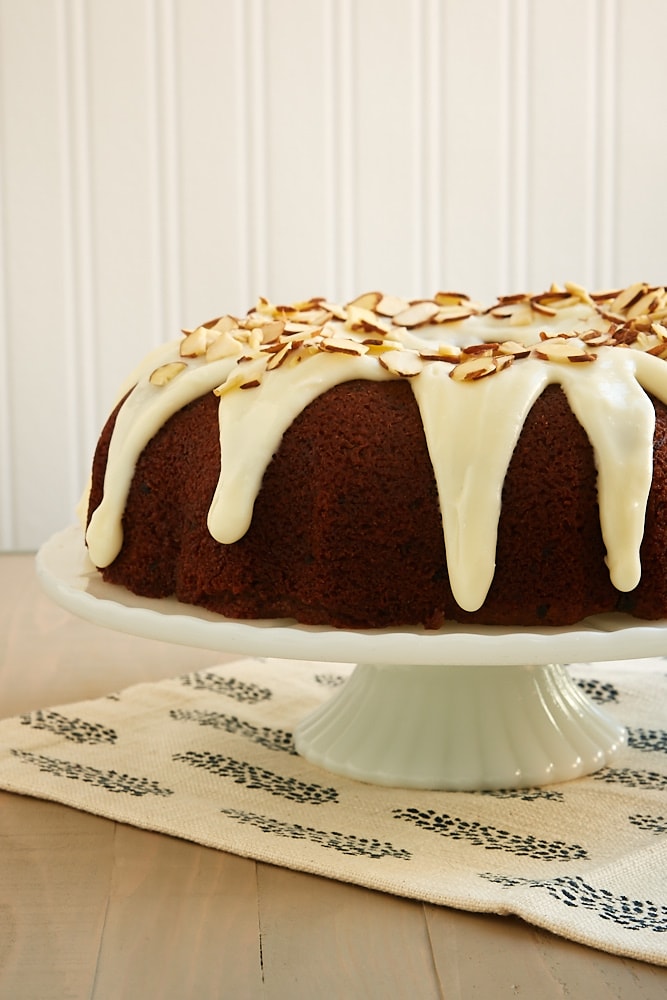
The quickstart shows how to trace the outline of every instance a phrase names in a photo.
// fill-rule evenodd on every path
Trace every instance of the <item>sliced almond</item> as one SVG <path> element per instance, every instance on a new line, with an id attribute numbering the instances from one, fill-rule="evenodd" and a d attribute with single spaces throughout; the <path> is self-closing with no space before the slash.
<path id="1" fill-rule="evenodd" d="M 514 341 L 508 340 L 497 345 L 497 352 L 501 355 L 506 356 L 510 356 L 514 358 L 520 358 L 527 357 L 531 351 L 531 347 Z"/>
<path id="2" fill-rule="evenodd" d="M 392 318 L 395 325 L 410 328 L 416 327 L 427 323 L 433 319 L 440 310 L 440 306 L 432 300 L 422 300 L 413 303 L 405 310 L 397 314 Z"/>
<path id="3" fill-rule="evenodd" d="M 273 352 L 266 365 L 267 371 L 273 370 L 281 366 L 286 360 L 290 353 L 294 349 L 292 345 L 288 343 L 279 348 L 277 351 Z"/>
<path id="4" fill-rule="evenodd" d="M 627 309 L 648 290 L 645 283 L 641 282 L 637 282 L 622 290 L 609 304 L 609 311 L 613 313 L 621 313 Z"/>
<path id="5" fill-rule="evenodd" d="M 409 378 L 414 377 L 423 371 L 423 362 L 420 356 L 416 353 L 412 351 L 398 350 L 394 350 L 386 352 L 379 356 L 379 364 L 391 373 L 399 376 Z"/>
<path id="6" fill-rule="evenodd" d="M 440 308 L 433 318 L 433 322 L 437 324 L 442 324 L 461 321 L 469 318 L 474 315 L 474 310 L 465 305 L 448 305 Z"/>
<path id="7" fill-rule="evenodd" d="M 664 360 L 667 360 L 667 343 L 659 343 L 645 352 Z"/>
<path id="8" fill-rule="evenodd" d="M 581 362 L 595 361 L 596 355 L 588 353 L 581 344 L 577 344 L 570 341 L 553 338 L 543 341 L 539 346 L 534 348 L 534 355 L 541 360 L 560 363 Z"/>
<path id="9" fill-rule="evenodd" d="M 260 339 L 260 344 L 267 344 L 278 339 L 285 329 L 286 323 L 282 320 L 274 320 L 255 328 Z"/>
<path id="10" fill-rule="evenodd" d="M 186 335 L 179 345 L 179 353 L 181 357 L 197 357 L 205 354 L 210 342 L 216 337 L 215 333 L 210 333 L 203 325 Z"/>
<path id="11" fill-rule="evenodd" d="M 377 332 L 383 334 L 389 334 L 392 330 L 391 325 L 385 320 L 380 317 L 374 312 L 366 308 L 355 305 L 350 305 L 347 309 L 347 315 L 346 326 L 349 330 L 367 332 Z"/>
<path id="12" fill-rule="evenodd" d="M 230 357 L 235 357 L 241 354 L 243 350 L 243 345 L 229 332 L 223 332 L 210 344 L 206 352 L 206 362 L 211 362 Z"/>
<path id="13" fill-rule="evenodd" d="M 626 314 L 627 319 L 631 319 L 648 315 L 654 312 L 660 300 L 655 290 L 650 290 L 641 296 L 627 309 Z"/>
<path id="14" fill-rule="evenodd" d="M 588 290 L 579 284 L 571 282 L 565 282 L 565 290 L 583 302 L 590 305 L 594 305 L 594 302 Z"/>
<path id="15" fill-rule="evenodd" d="M 461 351 L 461 359 L 466 360 L 473 357 L 493 357 L 495 350 L 500 346 L 495 342 L 493 343 L 483 343 L 465 346 Z"/>
<path id="16" fill-rule="evenodd" d="M 211 320 L 201 325 L 212 332 L 230 332 L 235 329 L 239 328 L 240 324 L 238 319 L 231 315 L 226 314 L 213 320 Z"/>
<path id="17" fill-rule="evenodd" d="M 470 301 L 469 296 L 464 293 L 449 291 L 438 291 L 434 296 L 434 300 L 440 307 L 459 306 Z"/>
<path id="18" fill-rule="evenodd" d="M 532 310 L 542 315 L 553 317 L 557 315 L 557 310 L 550 306 L 545 305 L 537 299 L 531 299 L 530 305 Z"/>
<path id="19" fill-rule="evenodd" d="M 450 373 L 450 377 L 456 381 L 462 382 L 475 381 L 493 374 L 497 371 L 497 366 L 493 358 L 479 357 L 470 359 L 463 361 L 451 369 Z"/>
<path id="20" fill-rule="evenodd" d="M 383 295 L 375 307 L 374 311 L 379 315 L 391 318 L 404 311 L 408 308 L 410 304 L 408 300 L 399 297 L 387 295 Z"/>
<path id="21" fill-rule="evenodd" d="M 339 304 L 330 302 L 327 300 L 323 300 L 320 305 L 336 319 L 344 322 L 347 317 L 347 313 L 345 307 Z"/>
<path id="22" fill-rule="evenodd" d="M 446 361 L 452 363 L 458 363 L 461 359 L 461 350 L 453 345 L 445 344 L 437 344 L 437 351 L 430 351 L 427 349 L 420 350 L 419 355 L 423 360 L 438 361 Z"/>
<path id="23" fill-rule="evenodd" d="M 609 345 L 613 345 L 614 339 L 610 332 L 604 331 L 590 330 L 579 335 L 579 338 L 590 347 L 596 347 Z"/>
<path id="24" fill-rule="evenodd" d="M 320 350 L 331 353 L 340 353 L 353 356 L 362 356 L 367 353 L 369 349 L 367 345 L 353 339 L 340 336 L 334 336 L 323 339 L 320 345 Z"/>
<path id="25" fill-rule="evenodd" d="M 364 293 L 347 303 L 347 307 L 348 311 L 352 307 L 367 310 L 374 311 L 383 298 L 383 293 L 375 291 Z"/>
<path id="26" fill-rule="evenodd" d="M 160 366 L 152 372 L 149 378 L 149 382 L 156 386 L 163 386 L 168 383 L 188 366 L 183 362 L 169 362 Z"/>

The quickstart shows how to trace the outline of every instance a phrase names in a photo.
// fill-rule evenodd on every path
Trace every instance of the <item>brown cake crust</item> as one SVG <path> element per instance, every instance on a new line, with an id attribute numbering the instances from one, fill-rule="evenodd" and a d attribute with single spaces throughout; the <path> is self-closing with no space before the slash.
<path id="1" fill-rule="evenodd" d="M 594 456 L 587 437 L 559 386 L 549 386 L 533 406 L 514 452 L 504 484 L 494 580 L 483 606 L 475 613 L 463 612 L 454 601 L 448 580 L 438 496 L 417 404 L 406 380 L 379 382 L 355 380 L 337 386 L 319 397 L 296 418 L 266 470 L 248 533 L 232 545 L 220 545 L 209 534 L 205 521 L 220 471 L 218 399 L 210 392 L 172 416 L 146 448 L 138 462 L 123 518 L 124 546 L 115 561 L 103 571 L 104 578 L 143 596 L 175 596 L 232 618 L 295 618 L 302 622 L 352 628 L 370 628 L 421 623 L 434 629 L 449 621 L 505 625 L 567 625 L 595 613 L 619 609 L 647 619 L 667 617 L 667 581 L 663 566 L 667 547 L 667 407 L 656 400 L 655 472 L 647 513 L 640 585 L 630 594 L 620 594 L 610 582 L 600 529 Z M 94 460 L 89 516 L 101 501 L 109 442 L 116 416 L 115 410 L 103 430 Z M 451 432 L 465 435 L 465 426 Z"/>

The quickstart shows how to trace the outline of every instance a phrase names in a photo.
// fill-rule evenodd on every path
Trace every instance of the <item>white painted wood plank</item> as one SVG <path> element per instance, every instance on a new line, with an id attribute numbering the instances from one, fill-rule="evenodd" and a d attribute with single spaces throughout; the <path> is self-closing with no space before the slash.
<path id="1" fill-rule="evenodd" d="M 667 116 L 667 64 L 664 53 L 665 24 L 667 20 L 667 6 L 659 0 L 625 0 L 619 7 L 616 72 L 617 76 L 616 187 L 616 232 L 613 280 L 624 284 L 639 279 L 662 283 L 666 280 L 667 264 L 664 235 L 667 230 L 667 200 L 663 191 L 667 174 L 667 144 L 664 127 Z"/>
<path id="2" fill-rule="evenodd" d="M 66 182 L 62 119 L 62 57 L 56 42 L 59 30 L 57 4 L 26 0 L 21 5 L 4 0 L 0 8 L 0 74 L 2 126 L 5 327 L 5 347 L 8 376 L 4 387 L 3 418 L 8 424 L 10 437 L 3 450 L 11 465 L 0 473 L 8 481 L 3 490 L 3 522 L 11 546 L 19 549 L 33 547 L 67 518 L 72 484 L 72 471 L 67 448 L 77 401 L 67 389 L 71 345 L 63 322 L 68 314 L 63 238 L 69 221 L 64 215 L 63 186 Z"/>

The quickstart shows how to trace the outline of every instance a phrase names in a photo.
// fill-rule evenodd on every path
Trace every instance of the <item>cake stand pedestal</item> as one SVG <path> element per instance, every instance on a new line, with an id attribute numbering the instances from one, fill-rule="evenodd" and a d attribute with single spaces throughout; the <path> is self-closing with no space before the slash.
<path id="1" fill-rule="evenodd" d="M 419 788 L 461 790 L 502 789 L 539 786 L 586 775 L 607 764 L 624 740 L 624 729 L 586 698 L 563 664 L 664 655 L 667 644 L 667 622 L 644 623 L 623 615 L 596 616 L 570 628 L 520 629 L 454 626 L 435 631 L 421 629 L 347 630 L 304 626 L 284 621 L 235 621 L 169 599 L 155 600 L 137 598 L 122 588 L 104 583 L 88 558 L 80 528 L 68 528 L 52 537 L 37 553 L 37 571 L 44 589 L 56 602 L 91 622 L 136 635 L 197 647 L 249 655 L 358 664 L 348 680 L 332 699 L 300 722 L 294 734 L 299 754 L 324 769 L 370 783 Z"/>

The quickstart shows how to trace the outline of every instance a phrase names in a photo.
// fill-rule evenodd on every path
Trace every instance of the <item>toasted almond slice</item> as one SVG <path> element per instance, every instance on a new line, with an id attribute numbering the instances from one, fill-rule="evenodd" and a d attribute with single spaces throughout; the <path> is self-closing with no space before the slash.
<path id="1" fill-rule="evenodd" d="M 437 351 L 430 351 L 427 349 L 420 350 L 419 355 L 424 360 L 446 361 L 452 363 L 458 363 L 461 359 L 461 350 L 453 345 L 441 343 L 437 345 Z"/>
<path id="2" fill-rule="evenodd" d="M 537 299 L 531 299 L 530 305 L 532 310 L 542 315 L 553 317 L 557 315 L 557 310 L 552 307 L 543 304 Z"/>
<path id="3" fill-rule="evenodd" d="M 667 360 L 667 343 L 659 343 L 645 352 L 664 360 Z"/>
<path id="4" fill-rule="evenodd" d="M 604 307 L 598 305 L 597 308 L 599 315 L 604 319 L 610 323 L 622 325 L 626 322 L 626 317 L 618 313 L 613 312 Z"/>
<path id="5" fill-rule="evenodd" d="M 580 304 L 580 300 L 577 296 L 570 294 L 564 295 L 554 295 L 548 303 L 548 304 L 558 311 L 560 311 Z"/>
<path id="6" fill-rule="evenodd" d="M 495 306 L 488 310 L 487 309 L 487 314 L 502 320 L 511 318 L 513 312 L 511 306 Z"/>
<path id="7" fill-rule="evenodd" d="M 596 347 L 610 345 L 614 344 L 614 338 L 610 332 L 593 330 L 590 330 L 584 333 L 579 334 L 579 338 L 590 347 Z"/>
<path id="8" fill-rule="evenodd" d="M 375 307 L 375 312 L 380 315 L 391 318 L 404 311 L 408 308 L 410 304 L 408 300 L 398 297 L 384 294 Z"/>
<path id="9" fill-rule="evenodd" d="M 514 294 L 499 296 L 498 301 L 499 304 L 507 305 L 530 301 L 529 300 L 529 296 L 525 293 L 514 293 Z"/>
<path id="10" fill-rule="evenodd" d="M 239 328 L 240 324 L 237 318 L 228 314 L 222 316 L 202 324 L 206 329 L 212 332 L 230 332 Z"/>
<path id="11" fill-rule="evenodd" d="M 449 374 L 452 379 L 462 382 L 475 381 L 495 373 L 497 368 L 494 358 L 476 357 L 464 361 L 452 368 Z"/>
<path id="12" fill-rule="evenodd" d="M 498 344 L 497 349 L 498 354 L 505 356 L 510 356 L 514 358 L 520 358 L 527 357 L 531 351 L 531 347 L 514 341 L 509 340 Z"/>
<path id="13" fill-rule="evenodd" d="M 461 359 L 464 360 L 474 357 L 492 357 L 499 346 L 496 342 L 492 342 L 488 343 L 484 343 L 469 345 L 461 349 Z"/>
<path id="14" fill-rule="evenodd" d="M 594 302 L 588 290 L 581 285 L 573 282 L 565 282 L 565 288 L 569 293 L 588 305 L 594 305 Z"/>
<path id="15" fill-rule="evenodd" d="M 331 353 L 340 353 L 353 356 L 362 356 L 367 353 L 369 349 L 367 345 L 353 339 L 335 335 L 331 337 L 323 338 L 320 346 L 320 350 Z"/>
<path id="16" fill-rule="evenodd" d="M 420 356 L 416 352 L 405 350 L 394 350 L 386 352 L 379 356 L 379 364 L 391 373 L 399 376 L 409 378 L 414 377 L 419 374 L 423 369 L 423 362 Z"/>
<path id="17" fill-rule="evenodd" d="M 295 335 L 301 335 L 303 340 L 309 336 L 315 336 L 321 332 L 322 327 L 302 322 L 298 322 L 294 320 L 289 320 L 284 323 L 284 328 L 280 336 Z"/>
<path id="18" fill-rule="evenodd" d="M 184 337 L 179 346 L 179 353 L 181 357 L 197 357 L 205 354 L 210 343 L 216 337 L 215 333 L 210 333 L 205 327 L 200 326 Z"/>
<path id="19" fill-rule="evenodd" d="M 533 321 L 531 302 L 523 302 L 517 304 L 514 308 L 510 320 L 510 326 L 518 327 L 519 326 L 529 326 Z"/>
<path id="20" fill-rule="evenodd" d="M 349 305 L 347 311 L 347 316 L 346 325 L 347 329 L 354 331 L 373 332 L 377 332 L 385 335 L 391 333 L 392 327 L 390 323 L 380 317 L 374 312 L 366 308 L 354 305 Z"/>
<path id="21" fill-rule="evenodd" d="M 637 282 L 622 290 L 609 305 L 609 312 L 621 313 L 626 310 L 647 291 L 647 285 L 642 282 Z"/>
<path id="22" fill-rule="evenodd" d="M 433 318 L 433 322 L 437 324 L 442 324 L 461 321 L 469 318 L 474 315 L 474 310 L 466 305 L 451 305 L 441 307 Z"/>
<path id="23" fill-rule="evenodd" d="M 348 311 L 352 307 L 367 310 L 374 311 L 383 297 L 383 293 L 378 291 L 372 291 L 360 295 L 347 304 Z"/>
<path id="24" fill-rule="evenodd" d="M 336 320 L 344 321 L 347 317 L 346 308 L 339 304 L 331 302 L 327 300 L 323 300 L 321 304 L 322 308 L 326 309 Z"/>
<path id="25" fill-rule="evenodd" d="M 651 325 L 651 331 L 662 341 L 667 341 L 667 328 L 662 323 L 658 322 L 653 322 Z"/>
<path id="26" fill-rule="evenodd" d="M 186 363 L 182 362 L 169 362 L 160 366 L 152 372 L 149 378 L 149 382 L 156 386 L 163 386 L 168 383 L 187 367 Z"/>
<path id="27" fill-rule="evenodd" d="M 392 318 L 395 325 L 410 328 L 429 323 L 440 310 L 438 304 L 431 300 L 421 300 L 412 303 L 407 309 L 397 314 Z"/>
<path id="28" fill-rule="evenodd" d="M 317 326 L 322 326 L 332 318 L 332 313 L 327 310 L 319 308 L 313 308 L 305 310 L 294 310 L 284 313 L 285 318 L 295 322 Z"/>
<path id="29" fill-rule="evenodd" d="M 540 341 L 556 340 L 559 341 L 577 338 L 579 335 L 577 331 L 546 331 L 542 330 L 539 334 Z"/>
<path id="30" fill-rule="evenodd" d="M 218 336 L 209 346 L 206 353 L 206 360 L 208 363 L 230 357 L 234 357 L 240 355 L 243 350 L 243 346 L 238 339 L 233 336 L 230 332 L 225 331 Z"/>
<path id="31" fill-rule="evenodd" d="M 439 306 L 444 307 L 463 305 L 465 303 L 469 303 L 469 296 L 463 293 L 452 291 L 439 291 L 433 296 L 434 300 Z"/>
<path id="32" fill-rule="evenodd" d="M 659 297 L 654 290 L 650 290 L 636 299 L 626 311 L 626 315 L 627 319 L 633 319 L 642 316 L 648 315 L 654 311 L 658 305 L 659 301 Z"/>
<path id="33" fill-rule="evenodd" d="M 287 343 L 280 347 L 278 351 L 273 352 L 266 365 L 267 371 L 273 370 L 281 366 L 286 360 L 290 353 L 294 349 L 291 344 Z"/>
<path id="34" fill-rule="evenodd" d="M 286 323 L 282 320 L 274 320 L 255 328 L 261 344 L 267 344 L 278 339 L 285 329 Z"/>
<path id="35" fill-rule="evenodd" d="M 563 340 L 552 338 L 542 342 L 539 346 L 534 348 L 534 355 L 541 360 L 560 363 L 564 363 L 586 361 L 595 361 L 596 355 L 588 353 L 581 345 Z"/>

